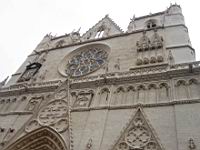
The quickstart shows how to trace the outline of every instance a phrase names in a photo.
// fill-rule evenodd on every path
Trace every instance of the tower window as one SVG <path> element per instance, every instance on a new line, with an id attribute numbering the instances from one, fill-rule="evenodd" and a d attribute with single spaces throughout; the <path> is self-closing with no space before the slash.
<path id="1" fill-rule="evenodd" d="M 99 38 L 103 37 L 104 31 L 105 30 L 99 30 L 96 34 L 95 38 Z"/>
<path id="2" fill-rule="evenodd" d="M 147 29 L 149 29 L 157 27 L 157 25 L 155 21 L 149 20 L 151 21 L 147 21 L 149 22 L 146 24 Z"/>

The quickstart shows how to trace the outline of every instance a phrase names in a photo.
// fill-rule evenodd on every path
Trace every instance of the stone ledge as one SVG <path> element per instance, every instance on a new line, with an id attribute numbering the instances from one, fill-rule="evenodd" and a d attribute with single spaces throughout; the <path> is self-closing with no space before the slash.
<path id="1" fill-rule="evenodd" d="M 4 116 L 13 115 L 32 115 L 33 113 L 34 112 L 26 111 L 20 111 L 16 112 L 12 112 L 0 113 L 0 116 Z"/>
<path id="2" fill-rule="evenodd" d="M 160 107 L 169 106 L 178 105 L 187 104 L 200 103 L 200 99 L 193 99 L 189 100 L 185 99 L 187 100 L 175 100 L 170 102 L 156 103 L 148 104 L 144 104 L 140 103 L 132 105 L 128 105 L 114 106 L 99 106 L 95 107 L 83 108 L 72 108 L 71 112 L 78 112 L 85 111 L 100 110 L 105 109 L 109 110 L 122 109 L 127 109 L 136 108 L 140 106 L 141 107 Z"/>

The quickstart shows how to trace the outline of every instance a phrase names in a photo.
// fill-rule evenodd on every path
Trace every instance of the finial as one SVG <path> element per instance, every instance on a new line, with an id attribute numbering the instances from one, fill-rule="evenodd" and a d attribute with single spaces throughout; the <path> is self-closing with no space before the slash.
<path id="1" fill-rule="evenodd" d="M 0 81 L 0 88 L 4 86 L 6 83 L 9 77 L 8 75 L 1 83 Z"/>
<path id="2" fill-rule="evenodd" d="M 107 14 L 106 13 L 105 18 L 108 18 L 109 16 L 109 14 Z"/>
<path id="3" fill-rule="evenodd" d="M 75 32 L 79 33 L 81 29 L 81 27 Z"/>
<path id="4" fill-rule="evenodd" d="M 130 18 L 131 22 L 135 21 L 135 17 L 136 19 L 135 15 L 135 13 L 131 19 Z"/>

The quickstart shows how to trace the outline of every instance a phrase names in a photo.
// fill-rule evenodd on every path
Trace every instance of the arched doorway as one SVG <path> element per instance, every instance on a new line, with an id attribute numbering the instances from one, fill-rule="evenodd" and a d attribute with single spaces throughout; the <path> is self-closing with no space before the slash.
<path id="1" fill-rule="evenodd" d="M 15 142 L 7 147 L 4 148 L 7 150 L 66 150 L 68 149 L 65 144 L 62 138 L 54 130 L 49 127 L 42 127 L 40 128 L 35 130 L 31 132 L 19 139 Z"/>

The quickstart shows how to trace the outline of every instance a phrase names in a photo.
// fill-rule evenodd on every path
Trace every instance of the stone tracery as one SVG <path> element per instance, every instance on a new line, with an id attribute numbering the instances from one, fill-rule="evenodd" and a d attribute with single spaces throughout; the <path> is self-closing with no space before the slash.
<path id="1" fill-rule="evenodd" d="M 107 60 L 108 54 L 105 50 L 98 48 L 89 48 L 88 50 L 81 52 L 80 52 L 76 55 L 71 58 L 68 62 L 66 72 L 69 75 L 73 77 L 78 77 L 84 75 L 85 75 L 94 71 L 101 67 L 105 62 Z"/>
<path id="2" fill-rule="evenodd" d="M 161 146 L 158 142 L 158 140 L 155 135 L 155 133 L 151 130 L 153 130 L 145 118 L 145 117 L 140 107 L 138 109 L 135 115 L 129 124 L 124 131 L 124 132 L 118 140 L 116 144 L 114 145 L 113 150 L 142 150 L 140 149 L 147 150 L 162 150 Z"/>

